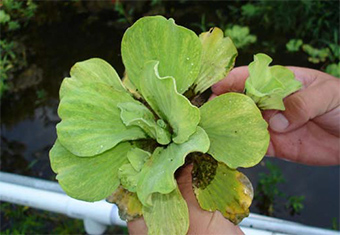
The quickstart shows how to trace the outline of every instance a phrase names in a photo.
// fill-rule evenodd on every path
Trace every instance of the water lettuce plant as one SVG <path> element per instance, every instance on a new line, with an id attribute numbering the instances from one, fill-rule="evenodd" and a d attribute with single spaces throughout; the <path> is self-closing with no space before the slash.
<path id="1" fill-rule="evenodd" d="M 283 67 L 269 67 L 270 57 L 259 53 L 250 67 L 250 76 L 247 82 L 245 94 L 237 93 L 227 93 L 207 102 L 198 102 L 200 95 L 212 85 L 226 76 L 233 66 L 238 53 L 230 38 L 224 36 L 222 30 L 214 28 L 197 36 L 193 31 L 175 24 L 174 19 L 167 19 L 161 16 L 142 17 L 126 31 L 122 40 L 122 56 L 126 71 L 123 81 L 108 63 L 100 59 L 96 58 L 76 63 L 72 68 L 69 77 L 63 80 L 60 90 L 60 102 L 58 111 L 61 121 L 56 127 L 58 138 L 50 152 L 51 165 L 61 186 L 68 195 L 77 199 L 88 201 L 95 201 L 105 199 L 118 205 L 121 217 L 128 221 L 143 216 L 148 227 L 149 234 L 185 234 L 189 228 L 188 208 L 179 190 L 174 173 L 181 167 L 189 163 L 193 164 L 193 189 L 200 206 L 205 210 L 213 211 L 218 210 L 228 219 L 236 224 L 249 214 L 249 209 L 253 196 L 253 190 L 250 182 L 245 175 L 237 171 L 237 167 L 250 167 L 259 163 L 265 154 L 269 143 L 269 135 L 266 122 L 262 117 L 259 107 L 282 109 L 282 98 L 301 87 L 289 71 Z"/>

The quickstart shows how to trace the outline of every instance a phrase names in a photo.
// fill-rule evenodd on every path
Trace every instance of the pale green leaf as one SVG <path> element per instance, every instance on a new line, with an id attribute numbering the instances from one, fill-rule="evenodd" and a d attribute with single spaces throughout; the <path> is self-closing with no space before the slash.
<path id="1" fill-rule="evenodd" d="M 210 148 L 208 152 L 210 154 L 217 160 L 226 164 L 231 168 L 244 167 L 250 167 L 255 165 L 262 159 L 266 152 L 269 144 L 269 134 L 267 130 L 267 123 L 262 117 L 260 110 L 256 106 L 252 99 L 242 94 L 236 93 L 228 93 L 217 97 L 214 99 L 206 103 L 200 108 L 201 114 L 201 119 L 200 126 L 205 130 L 209 137 L 210 141 Z"/>
<path id="2" fill-rule="evenodd" d="M 127 157 L 129 160 L 129 161 L 135 170 L 139 172 L 142 168 L 142 167 L 146 161 L 150 158 L 151 154 L 150 153 L 139 148 L 133 148 L 128 152 Z"/>
<path id="3" fill-rule="evenodd" d="M 199 38 L 200 38 L 202 45 L 202 65 L 198 76 L 195 82 L 196 87 L 195 88 L 195 93 L 201 93 L 217 82 L 225 77 L 234 65 L 237 54 L 237 50 L 233 43 L 229 37 L 223 37 L 223 31 L 218 28 L 212 28 L 210 31 L 200 34 Z"/>
<path id="4" fill-rule="evenodd" d="M 141 84 L 140 75 L 145 63 L 151 60 L 155 60 L 160 62 L 159 71 L 160 76 L 171 76 L 175 78 L 178 92 L 183 93 L 191 86 L 198 75 L 201 63 L 201 53 L 202 47 L 198 37 L 194 32 L 186 28 L 176 25 L 173 19 L 168 20 L 161 16 L 152 16 L 150 17 L 144 17 L 140 19 L 131 27 L 125 32 L 122 41 L 122 58 L 130 81 L 139 89 Z"/>
<path id="5" fill-rule="evenodd" d="M 59 141 L 57 140 L 50 152 L 50 159 L 52 168 L 55 173 L 57 173 L 57 179 L 65 192 L 70 196 L 77 199 L 87 201 L 96 201 L 101 200 L 107 197 L 115 191 L 119 185 L 118 170 L 122 165 L 128 162 L 126 155 L 132 146 L 128 143 L 121 143 L 112 149 L 94 157 L 83 158 L 74 155 L 61 145 Z"/>
<path id="6" fill-rule="evenodd" d="M 126 91 L 118 75 L 112 66 L 105 61 L 101 59 L 97 58 L 92 58 L 81 62 L 77 62 L 71 69 L 70 73 L 72 78 L 75 78 L 75 82 L 82 84 L 89 85 L 96 83 L 103 83 L 114 88 L 115 90 Z M 63 89 L 66 87 L 60 87 L 60 99 L 62 99 L 64 95 L 69 91 Z"/>
<path id="7" fill-rule="evenodd" d="M 175 190 L 168 194 L 153 193 L 152 198 L 152 207 L 143 207 L 143 214 L 148 230 L 148 235 L 180 235 L 187 234 L 189 227 L 189 214 L 187 205 L 180 192 L 177 186 L 176 186 Z"/>
<path id="8" fill-rule="evenodd" d="M 191 136 L 188 141 L 182 144 L 178 144 L 172 143 L 165 148 L 161 147 L 156 148 L 150 159 L 145 163 L 139 175 L 137 190 L 138 197 L 143 205 L 151 205 L 151 194 L 156 192 L 164 194 L 170 193 L 175 189 L 177 184 L 174 175 L 175 171 L 184 164 L 186 155 L 192 152 L 201 152 L 205 153 L 209 147 L 209 140 L 207 135 L 203 129 L 198 126 L 196 133 Z"/>
<path id="9" fill-rule="evenodd" d="M 74 82 L 75 78 L 65 78 L 61 86 L 68 91 L 61 100 L 58 110 L 58 114 L 62 120 L 57 126 L 57 130 L 58 138 L 62 145 L 75 155 L 80 156 L 89 157 L 103 152 L 112 148 L 122 141 L 138 139 L 147 137 L 143 130 L 136 126 L 126 127 L 121 120 L 120 115 L 120 110 L 116 105 L 123 102 L 137 102 L 125 91 L 119 91 L 103 83 L 94 83 L 90 85 L 82 85 Z"/>
<path id="10" fill-rule="evenodd" d="M 271 109 L 284 110 L 283 98 L 300 89 L 302 85 L 299 81 L 295 80 L 294 73 L 288 69 L 282 66 L 275 66 L 269 67 L 269 64 L 273 61 L 270 57 L 264 54 L 258 54 L 254 56 L 254 61 L 249 64 L 249 76 L 246 81 L 245 86 L 245 91 L 248 96 L 252 98 L 259 108 L 263 110 Z"/>
<path id="11" fill-rule="evenodd" d="M 222 163 L 212 163 L 209 156 L 205 155 L 204 157 L 197 158 L 194 160 L 193 181 L 194 192 L 199 203 L 202 209 L 209 211 L 220 211 L 224 217 L 237 224 L 245 217 L 249 216 L 249 210 L 253 197 L 253 189 L 251 183 L 246 176 L 236 170 L 232 170 Z M 207 184 L 206 180 L 208 175 L 212 178 Z M 215 166 L 211 165 L 218 164 Z"/>
<path id="12" fill-rule="evenodd" d="M 122 220 L 127 221 L 131 221 L 142 216 L 143 212 L 142 211 L 142 205 L 138 199 L 137 195 L 134 193 L 128 191 L 122 187 L 120 186 L 114 193 L 107 198 L 107 201 L 111 203 L 115 203 L 117 206 L 119 210 L 119 215 Z"/>
<path id="13" fill-rule="evenodd" d="M 172 138 L 175 143 L 183 143 L 195 132 L 200 118 L 200 113 L 198 108 L 192 105 L 188 99 L 176 91 L 176 84 L 174 78 L 170 77 L 161 77 L 158 73 L 158 68 L 159 62 L 155 61 L 150 61 L 146 63 L 142 74 L 141 93 L 145 99 L 157 115 L 170 124 L 174 134 Z"/>
<path id="14" fill-rule="evenodd" d="M 132 163 L 127 163 L 129 164 L 125 164 L 119 168 L 118 175 L 120 182 L 123 187 L 131 192 L 136 192 L 136 189 L 139 176 L 138 174 L 139 172 L 130 164 Z"/>
<path id="15" fill-rule="evenodd" d="M 150 153 L 139 148 L 133 148 L 127 153 L 127 157 L 129 161 L 129 163 L 124 165 L 120 167 L 118 175 L 120 179 L 122 186 L 126 189 L 127 189 L 131 192 L 136 192 L 136 188 L 139 177 L 138 173 L 140 172 L 145 162 L 149 159 L 151 155 Z"/>
<path id="16" fill-rule="evenodd" d="M 231 28 L 227 28 L 225 31 L 225 34 L 232 39 L 233 42 L 238 49 L 244 48 L 257 41 L 257 39 L 256 35 L 250 34 L 250 31 L 248 26 L 233 25 Z"/>
<path id="17" fill-rule="evenodd" d="M 144 130 L 149 136 L 157 140 L 158 143 L 164 145 L 168 144 L 171 140 L 171 135 L 167 129 L 168 128 L 163 128 L 157 124 L 154 116 L 150 110 L 140 103 L 132 102 L 124 103 L 117 104 L 121 111 L 121 118 L 123 122 L 126 126 L 137 126 Z"/>

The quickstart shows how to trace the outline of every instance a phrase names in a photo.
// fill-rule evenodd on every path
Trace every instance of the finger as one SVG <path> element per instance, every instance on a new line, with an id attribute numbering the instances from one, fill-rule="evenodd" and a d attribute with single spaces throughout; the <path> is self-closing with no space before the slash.
<path id="1" fill-rule="evenodd" d="M 324 130 L 313 122 L 308 122 L 306 125 L 294 131 L 285 133 L 279 133 L 271 131 L 270 130 L 271 146 L 268 150 L 267 154 L 292 161 L 310 165 L 326 166 L 333 165 L 338 165 L 340 162 L 339 149 L 340 147 L 338 138 Z"/>
<path id="2" fill-rule="evenodd" d="M 179 175 L 177 178 L 178 185 L 183 197 L 186 201 L 188 206 L 189 212 L 189 216 L 190 224 L 188 234 L 243 234 L 239 227 L 236 226 L 226 219 L 223 216 L 219 211 L 211 212 L 203 210 L 200 206 L 193 191 L 192 184 L 192 173 L 193 165 L 191 164 L 180 170 Z"/>
<path id="3" fill-rule="evenodd" d="M 280 112 L 270 117 L 269 122 L 270 129 L 276 132 L 283 133 L 291 131 L 298 128 L 307 123 L 307 122 L 336 108 L 340 105 L 340 95 L 339 90 L 340 84 L 340 80 L 334 78 L 328 79 L 322 78 L 324 79 L 320 79 L 311 85 L 306 89 L 300 91 L 286 98 L 284 102 L 286 110 L 284 112 Z"/>
<path id="4" fill-rule="evenodd" d="M 146 235 L 148 230 L 143 217 L 140 217 L 142 218 L 135 219 L 131 221 L 130 220 L 127 224 L 129 232 L 129 234 L 134 235 Z"/>
<path id="5" fill-rule="evenodd" d="M 227 77 L 212 86 L 212 92 L 217 95 L 220 95 L 227 92 L 243 92 L 246 80 L 249 75 L 248 68 L 247 66 L 241 66 L 243 67 L 238 67 L 233 69 L 227 76 Z"/>
<path id="6" fill-rule="evenodd" d="M 292 66 L 287 66 L 287 68 L 291 70 L 294 74 L 296 79 L 302 82 L 304 88 L 308 87 L 310 85 L 317 79 L 329 79 L 334 78 L 334 77 L 330 75 L 314 69 L 305 68 Z"/>

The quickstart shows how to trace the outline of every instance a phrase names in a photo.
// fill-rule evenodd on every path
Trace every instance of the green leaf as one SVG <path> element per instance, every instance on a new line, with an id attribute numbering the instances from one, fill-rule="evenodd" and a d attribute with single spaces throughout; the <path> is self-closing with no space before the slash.
<path id="1" fill-rule="evenodd" d="M 269 67 L 269 64 L 273 61 L 270 57 L 264 54 L 258 54 L 254 56 L 254 61 L 249 64 L 249 76 L 246 81 L 245 86 L 245 91 L 247 96 L 251 97 L 260 109 L 265 110 L 270 109 L 285 110 L 283 99 L 290 94 L 300 89 L 302 85 L 299 81 L 295 80 L 294 73 L 288 69 L 282 66 L 275 66 Z"/>
<path id="2" fill-rule="evenodd" d="M 88 85 L 96 83 L 102 83 L 114 88 L 115 89 L 120 91 L 124 91 L 126 90 L 123 85 L 118 75 L 112 66 L 105 61 L 101 59 L 97 58 L 93 58 L 81 62 L 77 62 L 71 69 L 70 73 L 76 86 L 83 85 Z M 60 89 L 60 99 L 62 99 L 65 93 L 68 93 L 70 89 L 62 85 Z"/>
<path id="3" fill-rule="evenodd" d="M 101 200 L 107 197 L 115 191 L 119 185 L 118 170 L 122 165 L 128 162 L 126 155 L 132 146 L 128 143 L 121 143 L 112 149 L 94 157 L 82 158 L 74 155 L 61 145 L 59 141 L 57 140 L 50 152 L 50 159 L 52 168 L 55 173 L 57 173 L 57 179 L 65 192 L 70 196 L 77 199 L 87 201 L 96 201 Z"/>
<path id="4" fill-rule="evenodd" d="M 118 206 L 119 210 L 119 215 L 122 220 L 127 221 L 131 221 L 142 216 L 143 212 L 142 211 L 142 205 L 138 199 L 136 194 L 128 191 L 122 187 L 118 187 L 118 189 L 111 195 L 107 198 L 107 202 L 114 203 Z"/>
<path id="5" fill-rule="evenodd" d="M 138 180 L 139 175 L 138 174 L 141 170 L 145 162 L 149 159 L 151 155 L 150 153 L 139 148 L 133 148 L 127 153 L 127 157 L 129 161 L 129 163 L 124 165 L 120 167 L 118 175 L 122 185 L 125 189 L 127 189 L 131 192 L 136 192 L 136 188 Z"/>
<path id="6" fill-rule="evenodd" d="M 151 194 L 156 192 L 164 194 L 167 194 L 173 191 L 177 185 L 174 174 L 177 169 L 184 164 L 186 155 L 192 152 L 201 152 L 205 153 L 209 147 L 209 140 L 207 135 L 203 129 L 198 126 L 196 133 L 192 135 L 188 141 L 182 144 L 178 144 L 172 143 L 165 148 L 161 147 L 156 148 L 150 159 L 145 163 L 138 177 L 137 192 L 138 197 L 143 205 L 150 206 L 152 205 Z"/>
<path id="7" fill-rule="evenodd" d="M 0 24 L 4 24 L 10 21 L 10 17 L 11 18 L 9 14 L 7 14 L 4 10 L 0 10 Z"/>
<path id="8" fill-rule="evenodd" d="M 232 170 L 222 163 L 218 163 L 214 172 L 209 172 L 213 167 L 207 167 L 211 162 L 203 159 L 205 158 L 200 158 L 200 160 L 195 160 L 193 175 L 193 182 L 194 192 L 199 203 L 202 209 L 209 211 L 220 211 L 224 217 L 228 219 L 235 224 L 237 224 L 245 217 L 249 216 L 249 210 L 253 197 L 253 189 L 251 183 L 246 176 L 236 170 Z M 213 175 L 213 179 L 206 185 L 201 183 L 202 180 L 203 182 L 208 174 Z"/>
<path id="9" fill-rule="evenodd" d="M 168 128 L 163 128 L 157 124 L 154 116 L 150 110 L 140 103 L 132 102 L 127 103 L 123 103 L 117 104 L 121 111 L 121 118 L 123 122 L 126 126 L 137 126 L 144 130 L 149 136 L 157 140 L 158 143 L 164 145 L 170 143 L 171 139 L 171 135 L 167 129 Z"/>
<path id="10" fill-rule="evenodd" d="M 135 170 L 139 172 L 142 168 L 145 162 L 149 159 L 151 155 L 150 153 L 139 148 L 133 148 L 128 152 L 127 157 L 129 160 L 129 161 Z"/>
<path id="11" fill-rule="evenodd" d="M 250 167 L 255 165 L 262 159 L 266 152 L 269 144 L 269 134 L 267 130 L 267 123 L 262 117 L 260 110 L 256 106 L 254 102 L 248 97 L 242 94 L 236 93 L 228 93 L 217 97 L 214 99 L 206 103 L 200 108 L 201 114 L 201 119 L 200 126 L 205 130 L 209 137 L 210 141 L 210 148 L 208 152 L 210 154 L 217 160 L 226 164 L 231 168 L 244 167 Z"/>
<path id="12" fill-rule="evenodd" d="M 145 63 L 151 60 L 155 60 L 160 62 L 159 71 L 160 76 L 171 76 L 175 78 L 178 92 L 182 94 L 191 86 L 198 75 L 201 63 L 201 44 L 196 34 L 192 31 L 186 28 L 176 25 L 173 19 L 168 20 L 161 16 L 153 16 L 149 17 L 144 17 L 140 19 L 131 27 L 125 33 L 122 40 L 122 58 L 130 81 L 138 88 L 140 88 L 140 75 Z"/>
<path id="13" fill-rule="evenodd" d="M 142 74 L 141 93 L 151 107 L 157 115 L 170 124 L 174 134 L 172 139 L 176 143 L 183 143 L 195 132 L 200 118 L 200 113 L 198 108 L 192 105 L 188 99 L 176 91 L 176 84 L 174 78 L 170 77 L 161 77 L 158 73 L 158 68 L 159 62 L 155 61 L 150 61 L 145 64 L 145 68 Z"/>
<path id="14" fill-rule="evenodd" d="M 146 224 L 148 228 L 148 234 L 153 235 L 183 234 L 187 234 L 189 227 L 189 214 L 187 205 L 180 192 L 177 186 L 170 194 L 164 194 L 156 193 L 152 195 L 152 207 L 143 207 L 143 214 Z"/>
<path id="15" fill-rule="evenodd" d="M 303 41 L 300 39 L 291 39 L 286 45 L 286 49 L 290 52 L 295 52 L 299 51 L 301 46 L 303 45 Z"/>
<path id="16" fill-rule="evenodd" d="M 244 48 L 257 41 L 257 37 L 254 35 L 250 34 L 250 32 L 249 27 L 246 26 L 234 25 L 230 28 L 226 29 L 225 34 L 231 38 L 237 49 L 238 48 L 239 49 Z"/>
<path id="17" fill-rule="evenodd" d="M 112 148 L 122 141 L 138 139 L 147 137 L 143 130 L 136 126 L 126 127 L 120 119 L 120 111 L 117 105 L 123 102 L 133 102 L 138 103 L 126 91 L 119 91 L 103 83 L 95 83 L 87 85 L 80 84 L 73 78 L 65 78 L 62 84 L 62 88 L 65 93 L 59 105 L 58 114 L 62 120 L 57 126 L 57 130 L 58 138 L 62 145 L 75 155 L 84 157 L 88 157 L 102 153 L 107 150 Z"/>
<path id="18" fill-rule="evenodd" d="M 338 64 L 334 63 L 327 66 L 325 72 L 330 74 L 338 78 L 340 78 L 340 61 Z"/>
<path id="19" fill-rule="evenodd" d="M 202 93 L 212 85 L 225 77 L 234 65 L 236 56 L 237 56 L 237 51 L 233 43 L 230 38 L 226 37 L 224 39 L 222 30 L 218 28 L 212 28 L 210 31 L 200 34 L 199 38 L 200 38 L 202 45 L 202 65 L 198 76 L 195 82 L 196 85 L 195 90 L 196 93 Z"/>
<path id="20" fill-rule="evenodd" d="M 132 163 L 127 163 L 129 164 L 125 164 L 119 168 L 118 175 L 121 185 L 126 189 L 131 192 L 136 192 L 136 189 L 139 176 L 139 171 L 135 170 L 131 164 Z"/>

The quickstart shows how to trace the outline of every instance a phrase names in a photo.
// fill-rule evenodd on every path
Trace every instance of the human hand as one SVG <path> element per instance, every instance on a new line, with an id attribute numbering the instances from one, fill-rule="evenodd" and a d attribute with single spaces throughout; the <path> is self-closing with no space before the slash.
<path id="1" fill-rule="evenodd" d="M 201 209 L 197 201 L 192 188 L 192 178 L 191 173 L 192 169 L 192 165 L 189 165 L 184 168 L 180 170 L 177 180 L 178 185 L 181 192 L 188 205 L 190 222 L 188 234 L 202 234 L 206 235 L 213 234 L 243 234 L 239 227 L 234 225 L 228 220 L 224 218 L 222 214 L 218 211 L 212 212 L 205 211 Z M 140 218 L 135 220 L 128 223 L 129 233 L 133 235 L 136 234 L 147 234 L 147 228 L 143 218 Z"/>
<path id="2" fill-rule="evenodd" d="M 286 67 L 295 73 L 296 79 L 302 82 L 304 88 L 284 99 L 286 110 L 282 112 L 270 110 L 262 112 L 264 119 L 269 123 L 270 143 L 267 153 L 270 156 L 274 156 L 301 163 L 312 165 L 336 165 L 340 163 L 339 147 L 340 117 L 340 80 L 328 74 L 316 70 L 297 67 Z M 249 75 L 248 68 L 244 66 L 233 69 L 226 78 L 215 84 L 212 88 L 213 93 L 212 98 L 227 92 L 243 92 L 246 79 Z"/>

